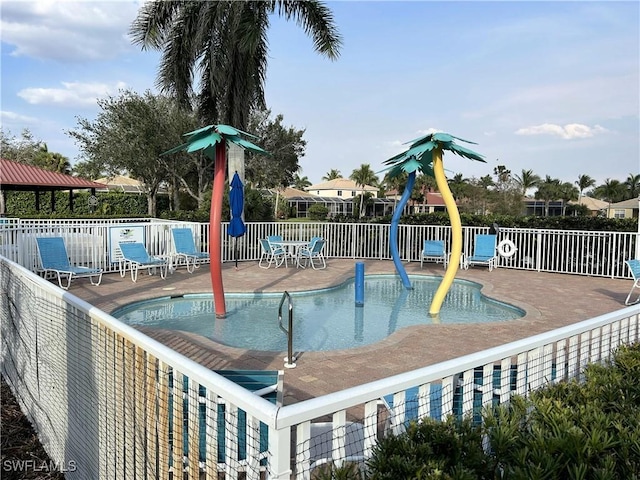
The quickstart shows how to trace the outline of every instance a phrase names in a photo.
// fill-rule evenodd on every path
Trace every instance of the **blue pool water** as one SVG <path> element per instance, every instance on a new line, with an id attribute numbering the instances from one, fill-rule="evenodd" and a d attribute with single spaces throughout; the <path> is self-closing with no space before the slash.
<path id="1" fill-rule="evenodd" d="M 355 307 L 355 283 L 353 279 L 337 287 L 320 290 L 291 293 L 294 315 L 294 351 L 323 351 L 347 349 L 373 344 L 403 328 L 416 325 L 492 322 L 516 319 L 524 316 L 525 312 L 519 308 L 493 300 L 481 294 L 481 285 L 471 281 L 455 280 L 442 306 L 438 318 L 432 318 L 428 312 L 434 294 L 441 281 L 441 277 L 411 276 L 413 290 L 406 290 L 396 275 L 375 275 L 364 277 L 364 307 Z M 187 331 L 207 337 L 224 345 L 246 349 L 283 352 L 287 350 L 286 336 L 278 327 L 278 310 L 283 294 L 225 294 L 227 318 L 215 319 L 212 294 L 165 297 L 131 304 L 111 312 L 113 316 L 130 325 Z M 282 311 L 284 325 L 288 323 L 287 300 Z"/>

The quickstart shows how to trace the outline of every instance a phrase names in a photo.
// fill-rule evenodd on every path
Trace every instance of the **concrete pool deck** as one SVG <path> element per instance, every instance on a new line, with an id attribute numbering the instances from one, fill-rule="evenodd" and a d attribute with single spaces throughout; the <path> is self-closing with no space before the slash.
<path id="1" fill-rule="evenodd" d="M 139 330 L 210 369 L 257 369 L 284 370 L 284 402 L 290 404 L 493 347 L 624 308 L 624 300 L 631 286 L 630 280 L 545 273 L 497 268 L 490 273 L 486 267 L 473 267 L 468 270 L 460 270 L 456 277 L 482 283 L 484 295 L 523 308 L 528 313 L 524 318 L 510 321 L 467 325 L 434 324 L 428 314 L 429 305 L 425 305 L 425 324 L 399 330 L 379 343 L 350 350 L 323 352 L 304 352 L 298 356 L 297 368 L 283 369 L 285 352 L 263 352 L 227 347 L 201 336 L 184 332 L 143 327 Z M 122 278 L 117 273 L 105 274 L 101 286 L 91 286 L 87 279 L 74 279 L 70 292 L 106 312 L 138 300 L 191 293 L 211 293 L 209 265 L 204 265 L 190 275 L 183 266 L 163 280 L 157 275 L 140 274 L 137 283 L 132 283 L 130 276 Z M 337 285 L 354 276 L 356 260 L 329 259 L 325 270 L 286 268 L 259 269 L 257 262 L 240 262 L 237 271 L 232 263 L 223 264 L 224 292 L 275 292 L 308 290 Z M 408 274 L 444 275 L 442 264 L 426 264 L 422 270 L 418 261 L 404 264 Z M 365 262 L 365 274 L 395 273 L 393 262 L 369 260 Z M 278 322 L 277 312 L 272 312 L 274 324 Z"/>

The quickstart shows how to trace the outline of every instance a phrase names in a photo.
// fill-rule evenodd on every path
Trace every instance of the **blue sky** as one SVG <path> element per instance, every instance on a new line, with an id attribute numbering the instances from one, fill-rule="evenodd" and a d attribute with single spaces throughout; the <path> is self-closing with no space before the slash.
<path id="1" fill-rule="evenodd" d="M 265 100 L 274 114 L 284 114 L 284 124 L 306 129 L 307 151 L 300 163 L 302 176 L 317 184 L 330 169 L 337 169 L 346 177 L 363 163 L 377 171 L 382 170 L 384 160 L 407 148 L 402 144 L 430 131 L 444 131 L 478 143 L 472 148 L 486 157 L 486 165 L 445 153 L 445 169 L 468 178 L 491 175 L 496 165 L 504 165 L 516 175 L 526 170 L 574 183 L 580 174 L 589 174 L 600 183 L 609 178 L 624 181 L 630 173 L 640 174 L 640 2 L 454 2 L 341 2 L 328 2 L 344 41 L 339 60 L 332 62 L 314 52 L 312 42 L 296 24 L 273 17 L 269 35 L 270 53 Z M 79 152 L 66 132 L 77 127 L 76 117 L 94 119 L 98 111 L 96 100 L 126 87 L 141 93 L 154 89 L 159 55 L 132 46 L 126 34 L 141 2 L 1 1 L 1 120 L 4 131 L 18 136 L 24 128 L 75 163 Z"/>

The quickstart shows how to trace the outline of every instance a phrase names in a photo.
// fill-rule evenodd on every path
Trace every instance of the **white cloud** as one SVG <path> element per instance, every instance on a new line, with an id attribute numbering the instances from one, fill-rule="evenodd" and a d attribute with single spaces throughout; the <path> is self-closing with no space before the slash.
<path id="1" fill-rule="evenodd" d="M 31 104 L 44 105 L 54 105 L 68 107 L 85 107 L 95 105 L 97 99 L 111 94 L 115 94 L 119 90 L 126 88 L 125 82 L 118 82 L 114 84 L 98 83 L 62 82 L 63 88 L 27 88 L 18 92 L 19 96 Z"/>
<path id="2" fill-rule="evenodd" d="M 10 123 L 25 123 L 29 122 L 29 123 L 39 121 L 36 118 L 24 115 L 9 111 L 0 111 L 0 118 L 3 125 Z"/>
<path id="3" fill-rule="evenodd" d="M 589 138 L 599 134 L 608 132 L 608 130 L 598 125 L 592 127 L 581 124 L 568 124 L 564 126 L 546 123 L 540 125 L 527 127 L 519 129 L 514 133 L 517 135 L 524 135 L 528 136 L 535 135 L 548 135 L 557 136 L 567 140 L 576 139 Z"/>
<path id="4" fill-rule="evenodd" d="M 26 2 L 2 1 L 2 17 L 0 21 L 0 29 L 2 33 L 2 42 L 15 46 L 10 55 L 76 62 L 94 60 L 111 59 L 125 51 L 134 49 L 126 34 L 139 6 L 137 2 L 119 2 L 99 1 L 95 2 L 33 1 Z"/>

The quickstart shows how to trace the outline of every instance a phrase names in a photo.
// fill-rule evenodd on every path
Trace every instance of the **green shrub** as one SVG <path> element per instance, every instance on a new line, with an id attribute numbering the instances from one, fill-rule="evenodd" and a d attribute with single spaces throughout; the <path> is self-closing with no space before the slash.
<path id="1" fill-rule="evenodd" d="M 419 479 L 423 480 L 430 479 L 456 480 L 486 478 L 490 471 L 489 459 L 484 453 L 482 447 L 482 432 L 480 427 L 473 424 L 470 418 L 458 420 L 450 416 L 446 421 L 442 422 L 428 418 L 422 421 L 410 423 L 405 433 L 396 436 L 392 435 L 383 438 L 374 448 L 372 457 L 367 463 L 369 480 Z"/>
<path id="2" fill-rule="evenodd" d="M 329 213 L 329 208 L 321 204 L 315 204 L 310 206 L 308 210 L 309 217 L 313 220 L 319 221 L 322 220 L 326 220 Z"/>
<path id="3" fill-rule="evenodd" d="M 380 439 L 367 463 L 369 480 L 423 479 L 466 479 L 525 480 L 537 479 L 600 480 L 640 480 L 640 343 L 616 350 L 611 361 L 603 365 L 591 364 L 584 369 L 582 381 L 563 382 L 532 392 L 528 399 L 514 395 L 508 403 L 483 411 L 483 425 L 474 425 L 469 418 L 458 422 L 450 416 L 444 423 L 428 419 L 410 425 L 405 433 Z M 484 438 L 488 452 L 483 451 Z"/>

